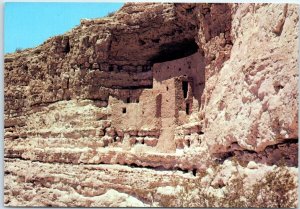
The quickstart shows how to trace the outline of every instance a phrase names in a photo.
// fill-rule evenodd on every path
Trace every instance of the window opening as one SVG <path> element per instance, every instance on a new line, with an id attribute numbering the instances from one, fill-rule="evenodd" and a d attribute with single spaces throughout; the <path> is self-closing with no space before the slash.
<path id="1" fill-rule="evenodd" d="M 188 88 L 188 81 L 182 81 L 182 87 L 184 98 L 187 98 Z"/>
<path id="2" fill-rule="evenodd" d="M 190 113 L 190 107 L 189 103 L 186 103 L 186 114 L 189 115 Z"/>

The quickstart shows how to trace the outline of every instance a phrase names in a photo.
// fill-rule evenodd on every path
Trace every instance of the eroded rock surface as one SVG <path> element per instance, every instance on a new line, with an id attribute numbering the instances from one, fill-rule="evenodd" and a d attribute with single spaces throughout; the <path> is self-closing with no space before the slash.
<path id="1" fill-rule="evenodd" d="M 236 159 L 249 167 L 240 169 L 247 173 L 249 179 L 260 176 L 255 172 L 247 171 L 253 169 L 262 174 L 282 164 L 288 165 L 292 175 L 298 164 L 298 107 L 297 100 L 299 21 L 298 6 L 289 4 L 182 4 L 127 3 L 112 16 L 93 20 L 82 20 L 80 25 L 63 35 L 51 38 L 36 48 L 5 55 L 5 134 L 4 138 L 5 154 L 5 204 L 11 206 L 85 206 L 89 207 L 110 206 L 169 206 L 175 203 L 173 195 L 179 193 L 187 181 L 195 181 L 204 170 L 207 172 L 202 184 L 216 192 L 214 186 L 228 187 L 226 178 L 213 179 L 214 172 L 208 169 L 217 162 L 225 174 L 232 167 L 229 160 Z M 205 185 L 205 179 L 210 179 L 211 185 Z"/>

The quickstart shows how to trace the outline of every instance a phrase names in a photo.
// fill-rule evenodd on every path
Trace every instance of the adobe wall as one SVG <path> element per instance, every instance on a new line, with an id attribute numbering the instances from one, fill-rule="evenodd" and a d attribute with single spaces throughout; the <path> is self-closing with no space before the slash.
<path id="1" fill-rule="evenodd" d="M 191 113 L 193 112 L 197 113 L 199 109 L 201 98 L 203 91 L 205 82 L 204 69 L 204 63 L 203 56 L 198 52 L 190 56 L 166 62 L 154 64 L 153 67 L 153 89 L 158 90 L 162 96 L 162 105 L 161 109 L 162 113 L 161 118 L 162 129 L 157 145 L 160 151 L 169 152 L 175 151 L 176 147 L 174 137 L 175 128 L 180 125 L 187 122 Z M 186 81 L 186 92 L 183 91 L 183 82 Z"/>
<path id="2" fill-rule="evenodd" d="M 204 67 L 205 69 L 204 58 L 199 52 L 187 57 L 179 59 L 161 63 L 157 63 L 153 65 L 153 89 L 160 89 L 162 81 L 173 78 L 180 77 L 188 79 L 191 78 L 192 80 L 192 87 L 193 105 L 191 109 L 193 113 L 193 111 L 198 111 L 201 103 L 201 98 L 205 85 L 205 74 Z M 178 94 L 182 94 L 179 91 Z"/>
<path id="3" fill-rule="evenodd" d="M 156 109 L 161 106 L 158 102 L 159 92 L 154 90 L 144 90 L 139 97 L 139 101 L 124 101 L 111 96 L 109 98 L 109 102 L 108 106 L 109 106 L 111 110 L 111 114 L 110 118 L 112 122 L 112 125 L 118 129 L 125 130 L 131 130 L 156 129 L 160 128 L 159 123 L 159 117 L 156 117 L 156 112 L 160 112 Z M 127 97 L 131 99 L 131 97 Z"/>
<path id="4" fill-rule="evenodd" d="M 191 114 L 197 114 L 200 105 L 201 95 L 203 91 L 205 78 L 204 77 L 203 57 L 198 52 L 190 56 L 162 63 L 153 64 L 153 89 L 147 89 L 140 91 L 128 90 L 127 94 L 122 95 L 122 97 L 118 97 L 110 96 L 108 106 L 111 111 L 110 119 L 114 128 L 118 132 L 123 132 L 122 136 L 126 145 L 126 141 L 132 141 L 128 144 L 134 145 L 137 137 L 144 135 L 153 137 L 155 135 L 157 142 L 154 147 L 159 151 L 168 152 L 173 152 L 176 148 L 174 137 L 175 128 L 187 122 Z M 150 134 L 144 133 L 139 135 L 139 131 L 146 132 Z"/>

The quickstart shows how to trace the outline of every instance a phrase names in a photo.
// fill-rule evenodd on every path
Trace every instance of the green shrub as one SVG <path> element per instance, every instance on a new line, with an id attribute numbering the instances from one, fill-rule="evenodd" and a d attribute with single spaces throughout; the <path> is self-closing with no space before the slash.
<path id="1" fill-rule="evenodd" d="M 193 183 L 185 183 L 181 192 L 177 197 L 176 204 L 173 200 L 173 204 L 168 206 L 185 207 L 220 207 L 243 208 L 247 207 L 266 208 L 290 208 L 297 207 L 297 194 L 292 192 L 297 192 L 297 182 L 294 181 L 294 177 L 286 166 L 282 166 L 268 172 L 252 186 L 245 187 L 246 175 L 242 175 L 239 171 L 237 162 L 234 163 L 236 169 L 232 174 L 233 178 L 219 190 L 222 195 L 217 196 L 214 192 L 210 192 L 207 186 L 202 185 L 201 180 L 204 175 L 202 175 L 196 179 Z M 218 173 L 221 167 L 217 165 L 214 169 L 214 173 Z M 213 179 L 207 184 L 211 185 Z"/>
<path id="2" fill-rule="evenodd" d="M 111 17 L 116 13 L 114 12 L 110 12 L 105 16 L 110 17 Z"/>
<path id="3" fill-rule="evenodd" d="M 16 52 L 18 53 L 22 51 L 22 48 L 16 48 L 15 51 Z"/>
<path id="4" fill-rule="evenodd" d="M 286 167 L 279 167 L 273 171 L 267 173 L 263 179 L 259 181 L 253 186 L 252 193 L 253 194 L 250 198 L 251 202 L 256 206 L 262 207 L 285 208 L 290 208 L 297 207 L 297 194 L 292 194 L 292 192 L 297 191 L 297 184 L 294 180 L 292 175 Z"/>

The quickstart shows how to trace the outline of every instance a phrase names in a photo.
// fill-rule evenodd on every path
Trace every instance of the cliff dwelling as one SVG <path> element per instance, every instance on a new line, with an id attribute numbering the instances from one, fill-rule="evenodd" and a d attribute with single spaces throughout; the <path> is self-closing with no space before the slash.
<path id="1" fill-rule="evenodd" d="M 298 98 L 299 6 L 295 4 L 157 3 L 125 3 L 119 10 L 102 18 L 81 20 L 76 27 L 62 35 L 51 37 L 39 46 L 6 54 L 4 60 L 4 206 L 61 207 L 183 207 L 238 207 L 277 208 L 281 205 L 285 208 L 296 207 L 297 188 L 291 184 L 297 180 L 298 164 Z M 287 197 L 291 197 L 290 203 L 281 204 Z M 277 194 L 266 202 L 268 196 Z"/>
<path id="2" fill-rule="evenodd" d="M 137 94 L 135 89 L 129 90 L 123 99 L 110 96 L 108 102 L 108 107 L 111 107 L 112 112 L 109 118 L 112 123 L 112 127 L 117 130 L 121 130 L 125 132 L 132 133 L 136 132 L 137 135 L 125 134 L 122 140 L 129 141 L 131 146 L 137 143 L 143 144 L 157 148 L 157 150 L 167 152 L 174 152 L 176 148 L 176 144 L 174 139 L 175 133 L 175 128 L 188 122 L 190 117 L 194 111 L 198 113 L 201 102 L 201 96 L 205 86 L 204 63 L 204 59 L 199 52 L 186 56 L 190 51 L 180 54 L 186 57 L 179 57 L 178 53 L 174 55 L 176 59 L 153 64 L 152 69 L 153 78 L 152 83 L 152 88 L 144 89 Z M 179 45 L 185 47 L 190 50 L 190 44 L 185 45 Z M 139 132 L 143 132 L 143 134 L 137 134 Z M 168 50 L 165 48 L 164 53 Z M 178 50 L 176 45 L 175 49 Z"/>

